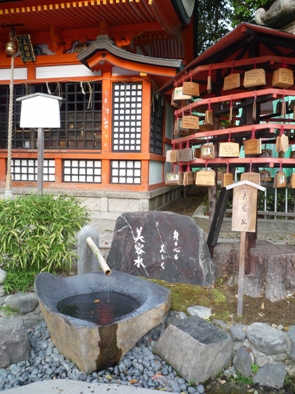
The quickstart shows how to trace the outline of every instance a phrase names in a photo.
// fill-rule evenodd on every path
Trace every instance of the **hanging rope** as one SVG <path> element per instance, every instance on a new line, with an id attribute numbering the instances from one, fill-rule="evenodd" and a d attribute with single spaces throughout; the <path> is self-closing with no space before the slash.
<path id="1" fill-rule="evenodd" d="M 14 84 L 14 55 L 11 55 L 11 76 L 10 80 L 9 99 L 9 108 L 8 129 L 8 144 L 7 148 L 8 152 L 7 157 L 7 177 L 10 178 L 6 181 L 9 182 L 9 190 L 11 187 L 11 171 L 12 141 L 12 136 L 13 114 L 13 96 L 14 88 L 13 90 Z"/>
<path id="2" fill-rule="evenodd" d="M 87 81 L 89 92 L 89 97 L 87 109 L 91 109 L 92 108 L 93 98 L 93 89 L 90 83 L 88 82 Z"/>

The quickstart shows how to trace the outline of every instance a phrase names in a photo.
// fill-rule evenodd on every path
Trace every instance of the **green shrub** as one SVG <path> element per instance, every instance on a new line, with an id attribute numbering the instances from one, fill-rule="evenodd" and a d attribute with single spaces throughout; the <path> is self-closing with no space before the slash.
<path id="1" fill-rule="evenodd" d="M 73 247 L 76 243 L 76 235 L 80 228 L 89 222 L 89 212 L 83 207 L 81 207 L 77 198 L 65 195 L 61 195 L 57 197 L 50 194 L 43 194 L 24 196 L 13 199 L 4 199 L 0 200 L 0 267 L 7 271 L 13 272 L 17 272 L 18 270 L 39 272 L 44 271 L 53 272 L 59 269 L 70 269 L 76 254 L 73 250 Z"/>
<path id="2" fill-rule="evenodd" d="M 11 269 L 6 273 L 6 277 L 4 281 L 4 288 L 6 294 L 11 294 L 16 292 L 20 292 L 33 291 L 34 289 L 34 284 L 35 276 L 40 272 L 29 267 L 26 271 L 18 268 L 14 268 L 16 269 Z"/>

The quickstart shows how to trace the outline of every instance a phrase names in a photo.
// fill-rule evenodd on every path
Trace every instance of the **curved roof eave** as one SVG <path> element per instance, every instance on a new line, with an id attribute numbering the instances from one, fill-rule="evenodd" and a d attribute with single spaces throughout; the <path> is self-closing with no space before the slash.
<path id="1" fill-rule="evenodd" d="M 77 55 L 78 60 L 89 68 L 88 60 L 92 58 L 95 54 L 101 51 L 106 51 L 119 58 L 133 62 L 149 65 L 154 65 L 181 70 L 182 68 L 182 60 L 174 59 L 167 59 L 157 58 L 136 54 L 126 51 L 118 47 L 110 40 L 108 36 L 98 36 L 96 41 L 92 43 L 84 50 Z"/>

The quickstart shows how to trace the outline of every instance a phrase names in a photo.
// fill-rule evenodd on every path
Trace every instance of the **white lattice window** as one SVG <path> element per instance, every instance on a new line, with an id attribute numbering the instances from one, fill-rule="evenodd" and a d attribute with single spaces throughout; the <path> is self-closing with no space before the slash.
<path id="1" fill-rule="evenodd" d="M 36 182 L 38 179 L 38 163 L 37 159 L 12 159 L 11 164 L 11 173 L 13 181 L 32 181 Z M 50 159 L 44 159 L 43 168 L 43 182 L 55 182 L 55 161 Z"/>
<path id="2" fill-rule="evenodd" d="M 142 83 L 113 83 L 113 151 L 132 152 L 140 152 L 141 148 L 142 111 Z"/>
<path id="3" fill-rule="evenodd" d="M 94 183 L 101 183 L 101 160 L 63 160 L 63 181 L 66 182 Z"/>
<path id="4" fill-rule="evenodd" d="M 111 162 L 111 183 L 116 184 L 141 184 L 141 161 L 131 161 L 119 160 L 117 161 L 115 160 Z"/>

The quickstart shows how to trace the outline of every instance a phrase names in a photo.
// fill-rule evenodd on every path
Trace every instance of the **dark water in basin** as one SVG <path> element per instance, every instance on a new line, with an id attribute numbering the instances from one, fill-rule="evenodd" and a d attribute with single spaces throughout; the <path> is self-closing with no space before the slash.
<path id="1" fill-rule="evenodd" d="M 64 299 L 58 302 L 57 307 L 58 311 L 66 315 L 76 318 L 93 322 L 99 325 L 105 325 L 113 323 L 119 320 L 124 316 L 130 313 L 139 307 L 140 305 L 138 301 L 131 297 L 120 293 L 112 292 L 95 292 L 93 293 L 76 295 Z"/>

